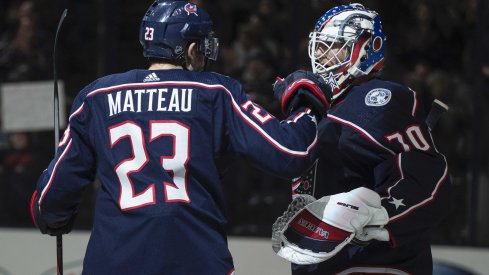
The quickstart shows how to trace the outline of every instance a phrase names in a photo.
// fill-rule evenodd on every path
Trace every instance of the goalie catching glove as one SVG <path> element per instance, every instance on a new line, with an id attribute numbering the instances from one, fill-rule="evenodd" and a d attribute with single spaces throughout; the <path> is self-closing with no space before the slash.
<path id="1" fill-rule="evenodd" d="M 282 112 L 286 115 L 288 115 L 298 107 L 302 106 L 311 108 L 320 118 L 324 117 L 328 109 L 329 109 L 332 98 L 332 89 L 321 77 L 307 71 L 299 70 L 290 74 L 283 79 L 278 77 L 273 85 L 274 96 L 279 100 Z"/>
<path id="2" fill-rule="evenodd" d="M 381 206 L 380 197 L 377 193 L 364 187 L 360 187 L 349 192 L 326 196 L 318 200 L 309 195 L 300 195 L 295 198 L 281 217 L 277 219 L 272 228 L 272 247 L 277 255 L 295 264 L 315 264 L 327 260 L 335 255 L 355 238 L 357 243 L 365 244 L 374 239 L 382 241 L 389 241 L 388 231 L 383 227 L 389 220 L 386 210 Z"/>

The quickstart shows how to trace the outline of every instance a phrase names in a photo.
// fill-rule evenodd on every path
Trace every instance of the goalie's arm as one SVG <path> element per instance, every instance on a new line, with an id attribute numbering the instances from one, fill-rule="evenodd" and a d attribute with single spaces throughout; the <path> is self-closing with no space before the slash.
<path id="1" fill-rule="evenodd" d="M 431 152 L 411 151 L 399 154 L 377 166 L 374 171 L 376 185 L 374 190 L 382 196 L 382 205 L 387 211 L 390 218 L 386 227 L 391 235 L 391 244 L 395 246 L 410 242 L 426 233 L 442 219 L 448 213 L 450 182 L 446 161 L 443 155 L 435 151 Z"/>

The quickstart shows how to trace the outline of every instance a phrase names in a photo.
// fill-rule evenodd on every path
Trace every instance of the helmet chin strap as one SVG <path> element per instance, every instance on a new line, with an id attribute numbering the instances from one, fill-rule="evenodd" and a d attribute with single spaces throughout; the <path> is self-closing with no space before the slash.
<path id="1" fill-rule="evenodd" d="M 182 63 L 181 67 L 182 65 L 183 70 L 188 71 L 189 71 L 187 67 L 187 63 L 185 59 L 183 59 Z"/>
<path id="2" fill-rule="evenodd" d="M 207 71 L 207 66 L 209 62 L 208 61 L 209 59 L 205 57 L 204 59 L 204 63 L 202 71 Z"/>

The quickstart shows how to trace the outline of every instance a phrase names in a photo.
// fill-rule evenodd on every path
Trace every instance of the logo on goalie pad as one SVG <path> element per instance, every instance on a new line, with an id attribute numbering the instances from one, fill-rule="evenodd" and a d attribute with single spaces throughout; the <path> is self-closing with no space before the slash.
<path id="1" fill-rule="evenodd" d="M 327 231 L 320 227 L 319 227 L 312 223 L 307 220 L 300 218 L 298 221 L 298 225 L 302 226 L 327 240 L 329 234 Z"/>
<path id="2" fill-rule="evenodd" d="M 301 248 L 313 251 L 314 252 L 330 252 L 334 250 L 338 244 L 342 242 L 350 236 L 351 232 L 346 231 L 328 224 L 319 219 L 306 209 L 304 209 L 293 219 L 289 226 L 284 232 L 283 234 L 289 242 L 297 244 Z"/>

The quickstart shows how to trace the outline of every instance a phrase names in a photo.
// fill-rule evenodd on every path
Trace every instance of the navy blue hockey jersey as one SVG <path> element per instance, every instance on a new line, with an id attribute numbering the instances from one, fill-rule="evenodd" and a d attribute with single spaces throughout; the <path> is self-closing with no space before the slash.
<path id="1" fill-rule="evenodd" d="M 232 258 L 228 249 L 224 226 L 226 222 L 223 193 L 220 181 L 222 168 L 228 152 L 243 156 L 262 169 L 290 179 L 299 175 L 311 162 L 310 154 L 317 142 L 316 120 L 303 109 L 298 110 L 282 123 L 249 99 L 238 82 L 230 78 L 214 73 L 173 70 L 150 71 L 146 70 L 133 70 L 125 73 L 107 76 L 95 81 L 83 89 L 74 101 L 68 127 L 61 140 L 57 155 L 38 181 L 37 189 L 42 217 L 48 225 L 65 224 L 75 212 L 85 188 L 97 178 L 100 182 L 96 203 L 94 222 L 84 261 L 84 274 L 231 274 L 233 270 Z"/>
<path id="2" fill-rule="evenodd" d="M 347 191 L 362 186 L 368 187 L 381 195 L 383 205 L 389 213 L 390 220 L 386 227 L 389 231 L 391 239 L 390 243 L 375 241 L 364 248 L 352 245 L 345 247 L 339 254 L 319 265 L 305 266 L 293 266 L 293 274 L 432 274 L 432 262 L 429 237 L 431 230 L 445 215 L 449 207 L 449 187 L 450 183 L 445 157 L 437 151 L 430 132 L 425 122 L 426 116 L 416 93 L 407 87 L 391 82 L 373 79 L 358 86 L 352 87 L 345 97 L 332 107 L 327 116 L 319 125 L 319 159 L 312 168 L 293 184 L 293 194 L 304 193 L 313 194 L 316 198 Z"/>

